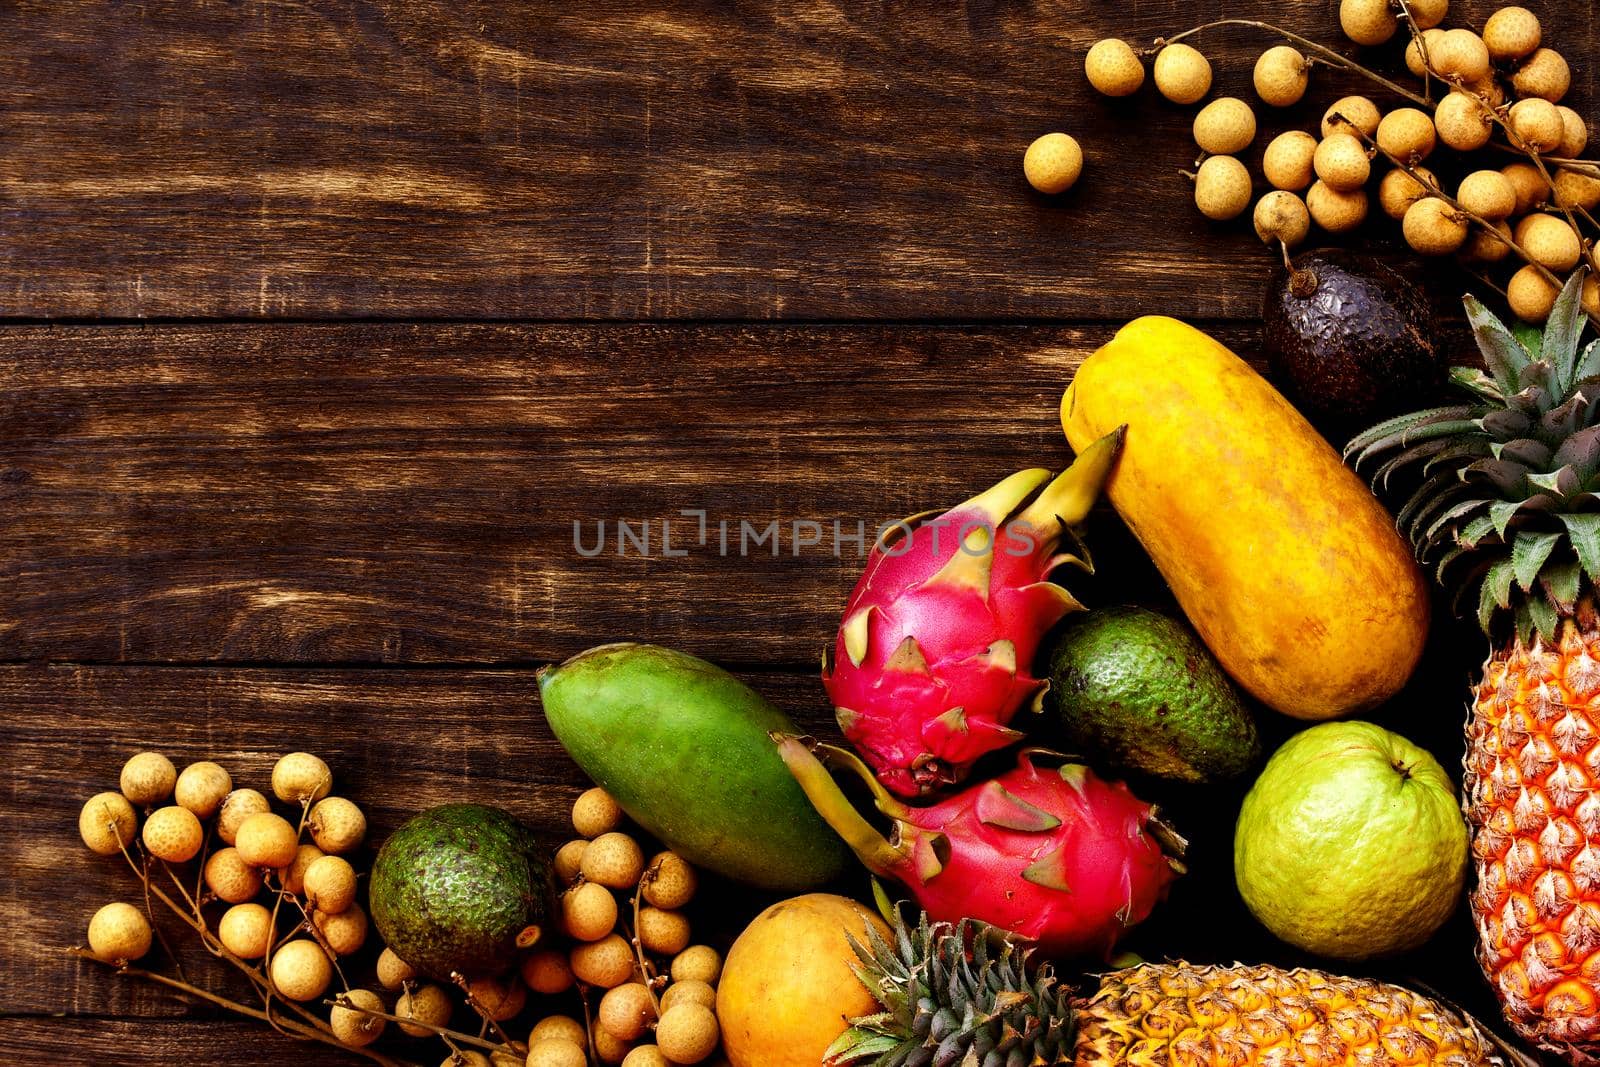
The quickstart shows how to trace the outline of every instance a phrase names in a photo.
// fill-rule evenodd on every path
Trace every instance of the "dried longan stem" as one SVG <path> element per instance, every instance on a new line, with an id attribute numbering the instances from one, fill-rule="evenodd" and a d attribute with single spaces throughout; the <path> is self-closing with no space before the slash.
<path id="1" fill-rule="evenodd" d="M 1454 197 L 1444 191 L 1437 182 L 1420 173 L 1415 166 L 1382 148 L 1374 139 L 1342 116 L 1335 115 L 1370 148 L 1376 150 L 1395 166 L 1403 170 L 1432 195 L 1444 201 L 1462 216 L 1485 230 L 1494 234 L 1559 291 L 1563 285 L 1563 281 L 1547 268 L 1537 262 L 1514 238 L 1501 233 L 1493 223 L 1466 208 Z M 1600 327 L 1600 315 L 1590 312 L 1587 316 Z"/>
<path id="2" fill-rule="evenodd" d="M 348 1001 L 342 996 L 324 999 L 322 1003 L 331 1007 L 337 1006 L 362 1014 L 382 1019 L 399 1024 L 420 1027 L 442 1038 L 491 1051 L 500 1050 L 503 1046 L 462 1032 L 424 1022 L 415 1018 L 403 1017 L 377 1009 L 368 1008 Z"/>
<path id="3" fill-rule="evenodd" d="M 1433 103 L 1431 93 L 1432 80 L 1431 65 L 1428 55 L 1428 48 L 1424 34 L 1417 26 L 1408 0 L 1396 0 L 1400 8 L 1402 18 L 1412 40 L 1416 44 L 1425 69 L 1423 79 L 1423 96 L 1430 107 Z"/>
<path id="4" fill-rule="evenodd" d="M 270 963 L 273 952 L 277 945 L 277 922 L 283 894 L 280 890 L 275 896 L 269 922 L 267 943 L 261 966 L 264 973 L 270 973 Z M 312 802 L 310 796 L 301 797 L 302 812 L 296 828 L 296 850 L 301 843 Z M 265 1007 L 270 1015 L 273 991 L 269 981 L 265 997 Z M 323 782 L 331 780 L 331 771 L 312 788 L 312 796 L 320 789 Z M 263 880 L 270 879 L 271 875 L 266 873 Z M 269 888 L 272 882 L 267 881 Z"/>
<path id="5" fill-rule="evenodd" d="M 120 831 L 115 831 L 121 853 L 142 885 L 146 917 L 156 938 L 173 964 L 181 979 L 188 980 L 181 960 L 173 949 L 162 928 L 156 921 L 152 903 L 152 892 L 177 912 L 176 906 L 158 889 L 152 886 L 149 877 L 150 855 L 140 848 L 141 862 L 136 862 L 128 850 L 128 846 L 121 838 Z"/>
<path id="6" fill-rule="evenodd" d="M 297 894 L 292 893 L 280 885 L 275 891 L 279 896 L 288 898 L 295 906 L 302 916 L 300 927 L 308 932 L 328 958 L 344 990 L 348 992 L 351 987 L 340 966 L 337 952 L 332 947 L 321 930 L 317 927 L 311 915 Z"/>
<path id="7" fill-rule="evenodd" d="M 1225 18 L 1205 23 L 1168 37 L 1158 38 L 1154 47 L 1144 52 L 1146 54 L 1208 29 L 1229 25 L 1249 27 L 1275 33 L 1313 52 L 1332 64 L 1361 75 L 1400 96 L 1422 107 L 1431 107 L 1430 101 L 1393 81 L 1327 47 L 1298 34 L 1264 21 L 1235 18 Z"/>
<path id="8" fill-rule="evenodd" d="M 214 832 L 214 828 L 209 822 L 206 826 L 201 849 L 196 867 L 195 887 L 193 894 L 194 909 L 196 917 L 200 919 L 205 885 L 205 870 L 209 857 Z"/>
<path id="9" fill-rule="evenodd" d="M 502 1042 L 515 1048 L 520 1047 L 516 1041 L 505 1031 L 498 1021 L 494 1020 L 472 993 L 468 981 L 460 972 L 452 971 L 450 975 L 451 980 L 462 990 L 469 1007 L 477 1013 L 488 1027 L 492 1029 Z M 524 1053 L 527 1049 L 521 1048 Z"/>
<path id="10" fill-rule="evenodd" d="M 77 956 L 112 967 L 119 974 L 143 979 L 164 985 L 232 1012 L 260 1021 L 273 1022 L 265 1012 L 188 983 L 150 970 L 126 966 L 116 967 L 81 949 L 69 950 Z M 317 1025 L 308 1025 L 285 1020 L 277 1025 L 290 1035 L 327 1044 L 339 1049 L 356 1053 L 387 1067 L 417 1067 L 407 1061 L 398 1061 L 370 1049 L 344 1045 L 330 1032 Z"/>
<path id="11" fill-rule="evenodd" d="M 641 977 L 648 994 L 654 1015 L 659 1019 L 661 1012 L 661 1006 L 655 990 L 656 975 L 643 949 L 642 940 L 638 934 L 641 907 L 640 902 L 644 885 L 655 878 L 655 869 L 651 867 L 642 872 L 632 897 L 632 910 L 633 920 L 630 938 L 637 959 Z"/>

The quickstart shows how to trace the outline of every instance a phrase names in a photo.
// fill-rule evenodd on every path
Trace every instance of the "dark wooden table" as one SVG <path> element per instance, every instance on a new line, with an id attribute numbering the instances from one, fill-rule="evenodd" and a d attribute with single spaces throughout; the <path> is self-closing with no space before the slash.
<path id="1" fill-rule="evenodd" d="M 1188 204 L 1189 114 L 1153 96 L 1108 103 L 1086 89 L 1081 54 L 1105 34 L 1142 42 L 1218 15 L 1268 15 L 1332 41 L 1335 2 L 745 3 L 239 2 L 194 4 L 13 0 L 0 6 L 0 732 L 6 768 L 0 824 L 0 1050 L 16 1062 L 261 1064 L 342 1060 L 68 957 L 94 908 L 132 891 L 124 872 L 77 842 L 75 812 L 140 747 L 223 762 L 241 783 L 261 786 L 276 754 L 304 747 L 322 753 L 382 836 L 409 812 L 442 800 L 490 798 L 555 831 L 583 781 L 544 727 L 532 669 L 602 641 L 638 637 L 729 664 L 812 728 L 830 721 L 813 668 L 860 561 L 788 539 L 794 520 L 875 524 L 959 499 L 1017 467 L 1067 462 L 1054 405 L 1078 362 L 1135 313 L 1186 316 L 1253 357 L 1259 297 L 1272 262 L 1245 224 L 1209 225 Z M 1161 793 L 1196 843 L 1192 874 L 1130 945 L 1149 956 L 1296 961 L 1247 916 L 1232 890 L 1228 843 L 1240 789 Z M 573 523 L 678 521 L 681 508 L 787 530 L 779 552 L 582 556 Z M 1437 649 L 1407 694 L 1379 717 L 1455 763 L 1475 637 L 1442 625 Z M 1427 981 L 1493 1016 L 1460 918 L 1426 950 L 1375 970 Z M 1024 187 L 1019 153 L 1032 137 L 1057 127 L 1079 135 L 1091 162 L 1078 189 L 1052 200 Z M 1085 597 L 1160 599 L 1162 586 L 1111 515 L 1098 515 L 1091 534 L 1105 562 Z M 1219 91 L 1245 95 L 1262 35 L 1209 35 Z M 1323 70 L 1304 106 L 1266 118 L 1254 151 L 1358 84 Z M 1571 47 L 1600 38 L 1600 17 L 1586 0 L 1535 3 Z M 1596 66 L 1579 64 L 1575 100 L 1596 103 Z M 1462 280 L 1443 270 L 1432 285 L 1446 307 Z M 1491 5 L 1463 0 L 1458 14 L 1476 22 Z"/>

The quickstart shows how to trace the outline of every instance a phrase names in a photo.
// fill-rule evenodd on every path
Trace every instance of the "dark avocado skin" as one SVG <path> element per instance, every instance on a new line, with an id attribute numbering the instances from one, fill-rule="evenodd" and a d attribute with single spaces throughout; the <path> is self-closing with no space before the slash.
<path id="1" fill-rule="evenodd" d="M 399 827 L 380 848 L 371 872 L 369 900 L 371 918 L 387 946 L 405 961 L 433 978 L 448 981 L 452 971 L 472 977 L 500 974 L 514 962 L 517 936 L 528 926 L 544 923 L 552 888 L 544 851 L 533 833 L 503 809 L 475 804 L 448 804 L 423 811 Z"/>
<path id="2" fill-rule="evenodd" d="M 1205 783 L 1231 779 L 1249 770 L 1261 754 L 1254 718 L 1211 653 L 1185 623 L 1139 607 L 1110 607 L 1081 615 L 1065 630 L 1050 654 L 1050 688 L 1045 704 L 1059 724 L 1068 751 L 1130 771 L 1182 782 Z"/>
<path id="3" fill-rule="evenodd" d="M 1276 382 L 1319 429 L 1342 431 L 1364 428 L 1388 416 L 1427 405 L 1440 390 L 1446 374 L 1431 313 L 1424 293 L 1395 269 L 1369 255 L 1341 249 L 1323 249 L 1296 257 L 1294 274 L 1280 266 L 1269 283 L 1263 307 L 1263 344 Z"/>

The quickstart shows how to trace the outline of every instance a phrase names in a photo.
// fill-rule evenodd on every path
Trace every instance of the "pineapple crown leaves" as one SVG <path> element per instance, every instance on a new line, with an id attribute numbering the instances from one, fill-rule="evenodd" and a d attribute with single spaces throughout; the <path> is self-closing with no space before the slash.
<path id="1" fill-rule="evenodd" d="M 1509 620 L 1520 639 L 1530 643 L 1536 633 L 1553 642 L 1561 618 L 1570 616 L 1600 578 L 1600 340 L 1580 346 L 1585 317 L 1581 304 L 1582 268 L 1563 286 L 1543 331 L 1512 331 L 1469 294 L 1464 300 L 1468 320 L 1486 368 L 1454 367 L 1451 384 L 1468 395 L 1468 402 L 1414 412 L 1384 421 L 1352 439 L 1344 450 L 1347 463 L 1368 474 L 1375 489 L 1386 490 L 1395 472 L 1408 471 L 1417 483 L 1395 517 L 1421 562 L 1433 567 L 1437 579 L 1457 588 L 1456 608 L 1476 590 L 1478 624 L 1491 636 Z"/>
<path id="2" fill-rule="evenodd" d="M 850 936 L 857 978 L 878 1000 L 884 1010 L 851 1020 L 851 1025 L 826 1051 L 822 1061 L 829 1067 L 863 1064 L 879 1067 L 931 1064 L 937 1067 L 995 1067 L 1017 1063 L 1045 1066 L 1072 1063 L 1075 1037 L 1070 991 L 1058 981 L 1049 963 L 1033 965 L 1029 951 L 996 927 L 968 918 L 956 923 L 931 921 L 924 912 L 915 927 L 907 927 L 896 908 L 890 940 L 869 926 L 867 945 Z"/>

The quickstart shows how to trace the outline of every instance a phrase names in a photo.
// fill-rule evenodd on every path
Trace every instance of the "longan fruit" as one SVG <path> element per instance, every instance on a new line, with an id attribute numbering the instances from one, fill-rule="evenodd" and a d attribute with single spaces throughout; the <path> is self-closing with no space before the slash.
<path id="1" fill-rule="evenodd" d="M 611 1034 L 603 1027 L 596 1026 L 593 1032 L 593 1041 L 595 1056 L 602 1064 L 613 1065 L 620 1065 L 634 1046 Z"/>
<path id="2" fill-rule="evenodd" d="M 328 914 L 339 914 L 352 907 L 357 890 L 357 877 L 354 869 L 344 857 L 323 855 L 314 860 L 306 869 L 303 878 L 303 889 L 307 905 L 319 913 Z"/>
<path id="3" fill-rule="evenodd" d="M 1405 62 L 1408 69 L 1415 77 L 1422 78 L 1428 74 L 1428 66 L 1431 61 L 1434 49 L 1446 31 L 1438 28 L 1429 28 L 1411 40 L 1405 51 Z"/>
<path id="4" fill-rule="evenodd" d="M 149 952 L 152 944 L 153 930 L 145 914 L 134 905 L 124 902 L 114 902 L 105 905 L 96 911 L 89 922 L 87 934 L 89 949 L 98 960 L 118 967 L 141 958 Z"/>
<path id="5" fill-rule="evenodd" d="M 1299 192 L 1307 188 L 1314 179 L 1314 158 L 1318 141 L 1305 131 L 1293 130 L 1279 135 L 1270 142 L 1265 151 L 1262 164 L 1264 174 L 1270 184 L 1278 189 Z"/>
<path id="6" fill-rule="evenodd" d="M 671 956 L 683 951 L 691 941 L 692 931 L 688 919 L 680 912 L 666 910 L 653 907 L 645 907 L 640 911 L 635 932 L 642 946 L 649 952 L 660 955 Z"/>
<path id="7" fill-rule="evenodd" d="M 1577 111 L 1569 107 L 1563 105 L 1556 107 L 1562 121 L 1563 129 L 1562 138 L 1554 153 L 1560 157 L 1569 159 L 1579 157 L 1588 145 L 1589 133 L 1585 120 Z"/>
<path id="8" fill-rule="evenodd" d="M 366 1013 L 369 1011 L 384 1011 L 384 1005 L 378 993 L 357 987 L 340 996 L 341 1003 L 334 1006 L 330 1013 L 330 1027 L 339 1042 L 349 1047 L 362 1047 L 371 1043 L 381 1036 L 387 1023 L 387 1019 Z"/>
<path id="9" fill-rule="evenodd" d="M 607 791 L 599 787 L 592 787 L 581 794 L 574 802 L 571 817 L 574 829 L 583 839 L 592 839 L 617 829 L 621 823 L 623 815 L 620 807 Z"/>
<path id="10" fill-rule="evenodd" d="M 447 1025 L 452 1013 L 452 1004 L 448 992 L 438 984 L 427 982 L 408 989 L 398 1000 L 392 1015 L 414 1021 L 398 1023 L 402 1032 L 414 1037 L 432 1036 L 436 1031 L 430 1027 L 443 1027 Z"/>
<path id="11" fill-rule="evenodd" d="M 332 786 L 331 771 L 323 760 L 313 754 L 305 752 L 293 752 L 282 757 L 275 763 L 271 775 L 271 786 L 278 799 L 287 803 L 300 803 L 319 800 L 328 795 Z"/>
<path id="12" fill-rule="evenodd" d="M 1258 59 L 1253 72 L 1253 83 L 1257 94 L 1264 103 L 1276 107 L 1289 107 L 1299 102 L 1307 90 L 1309 79 L 1309 66 L 1303 54 L 1291 46 L 1281 45 L 1267 49 Z"/>
<path id="13" fill-rule="evenodd" d="M 1553 193 L 1556 205 L 1567 208 L 1593 211 L 1600 206 L 1600 179 L 1564 166 L 1553 175 L 1554 186 Z"/>
<path id="14" fill-rule="evenodd" d="M 714 1010 L 716 997 L 716 992 L 709 983 L 699 980 L 675 980 L 663 993 L 661 999 L 662 1010 L 665 1011 L 680 1002 L 688 1002 L 697 1003 Z"/>
<path id="15" fill-rule="evenodd" d="M 339 854 L 351 851 L 359 845 L 365 837 L 368 822 L 358 805 L 342 797 L 328 796 L 319 801 L 311 808 L 306 825 L 317 845 L 326 853 Z"/>
<path id="16" fill-rule="evenodd" d="M 1145 80 L 1145 71 L 1141 62 L 1129 44 L 1119 39 L 1105 39 L 1095 43 L 1087 52 L 1084 63 L 1086 76 L 1092 87 L 1102 94 L 1111 97 L 1125 97 L 1137 91 Z"/>
<path id="17" fill-rule="evenodd" d="M 1336 132 L 1340 132 L 1340 127 L 1345 124 L 1352 125 L 1369 137 L 1374 137 L 1383 117 L 1377 107 L 1369 98 L 1358 95 L 1342 97 L 1326 110 L 1320 126 L 1321 135 L 1325 138 Z"/>
<path id="18" fill-rule="evenodd" d="M 312 913 L 312 922 L 334 954 L 341 957 L 351 955 L 359 951 L 365 943 L 369 927 L 368 917 L 359 904 L 352 904 L 336 914 L 318 910 Z"/>
<path id="19" fill-rule="evenodd" d="M 418 974 L 417 970 L 398 956 L 392 949 L 385 947 L 380 954 L 375 966 L 376 976 L 383 988 L 390 991 L 399 990 L 403 984 L 416 978 Z"/>
<path id="20" fill-rule="evenodd" d="M 1501 171 L 1484 169 L 1470 173 L 1460 182 L 1456 198 L 1463 208 L 1490 221 L 1504 220 L 1516 212 L 1517 206 L 1517 193 L 1510 180 Z"/>
<path id="21" fill-rule="evenodd" d="M 573 1017 L 564 1015 L 551 1015 L 539 1020 L 531 1030 L 527 1043 L 531 1046 L 545 1040 L 565 1041 L 577 1045 L 584 1046 L 587 1042 L 587 1033 L 583 1024 Z"/>
<path id="22" fill-rule="evenodd" d="M 656 1028 L 656 1045 L 670 1061 L 680 1064 L 695 1064 L 706 1058 L 716 1048 L 720 1035 L 717 1019 L 712 1010 L 700 1004 L 686 1002 L 677 1004 L 662 1014 Z"/>
<path id="23" fill-rule="evenodd" d="M 1559 292 L 1558 288 L 1551 284 L 1536 267 L 1530 264 L 1517 271 L 1507 284 L 1507 300 L 1511 310 L 1520 320 L 1535 324 L 1543 323 L 1548 319 Z"/>
<path id="24" fill-rule="evenodd" d="M 217 929 L 217 936 L 222 945 L 237 957 L 247 960 L 258 959 L 265 955 L 271 938 L 272 926 L 271 914 L 266 907 L 258 903 L 239 903 L 228 909 L 220 918 Z"/>
<path id="25" fill-rule="evenodd" d="M 1506 103 L 1507 98 L 1505 90 L 1492 73 L 1488 77 L 1472 82 L 1466 83 L 1461 87 L 1460 91 L 1476 96 L 1491 108 L 1498 109 Z"/>
<path id="26" fill-rule="evenodd" d="M 1571 270 L 1577 265 L 1582 253 L 1581 242 L 1578 235 L 1565 220 L 1549 214 L 1534 214 L 1523 219 L 1515 229 L 1516 241 L 1526 252 L 1532 261 L 1559 275 Z"/>
<path id="27" fill-rule="evenodd" d="M 1365 46 L 1375 46 L 1387 42 L 1398 30 L 1398 19 L 1390 7 L 1388 0 L 1340 0 L 1339 19 L 1342 31 L 1354 43 Z"/>
<path id="28" fill-rule="evenodd" d="M 1507 6 L 1499 9 L 1490 15 L 1484 24 L 1483 38 L 1492 59 L 1498 62 L 1519 60 L 1533 53 L 1541 44 L 1542 30 L 1538 19 L 1529 9 L 1518 6 Z"/>
<path id="29" fill-rule="evenodd" d="M 556 880 L 561 884 L 570 884 L 577 879 L 581 871 L 582 857 L 588 846 L 589 841 L 580 839 L 567 842 L 561 846 L 554 855 L 552 864 Z"/>
<path id="30" fill-rule="evenodd" d="M 271 957 L 269 971 L 272 984 L 276 991 L 287 999 L 299 1002 L 306 1002 L 321 996 L 330 984 L 333 973 L 331 963 L 322 948 L 314 941 L 307 939 L 297 939 L 285 943 L 278 947 Z"/>
<path id="31" fill-rule="evenodd" d="M 1380 206 L 1386 215 L 1395 220 L 1401 220 L 1412 204 L 1430 194 L 1430 189 L 1403 169 L 1396 168 L 1386 173 L 1380 183 L 1378 194 Z M 1416 173 L 1432 183 L 1437 181 L 1432 172 L 1423 167 L 1414 167 Z"/>
<path id="32" fill-rule="evenodd" d="M 698 981 L 711 985 L 715 984 L 719 979 L 723 961 L 715 949 L 707 945 L 693 945 L 678 953 L 671 962 L 670 973 L 673 982 Z"/>
<path id="33" fill-rule="evenodd" d="M 1488 76 L 1491 64 L 1489 51 L 1482 38 L 1470 30 L 1462 29 L 1450 29 L 1429 50 L 1429 58 L 1434 70 L 1444 78 L 1460 83 L 1476 82 Z"/>
<path id="34" fill-rule="evenodd" d="M 205 883 L 216 898 L 230 904 L 242 903 L 255 897 L 262 889 L 262 877 L 259 871 L 244 862 L 234 847 L 226 847 L 212 854 L 206 862 L 203 874 Z"/>
<path id="35" fill-rule="evenodd" d="M 1212 84 L 1212 68 L 1206 57 L 1196 49 L 1184 43 L 1175 43 L 1164 46 L 1154 60 L 1154 79 L 1158 91 L 1171 102 L 1182 105 L 1197 103 L 1210 89 Z"/>
<path id="36" fill-rule="evenodd" d="M 570 949 L 569 963 L 574 976 L 579 980 L 593 986 L 608 989 L 629 980 L 634 972 L 635 961 L 630 944 L 619 935 L 614 933 L 598 941 L 579 944 Z"/>
<path id="37" fill-rule="evenodd" d="M 1520 98 L 1541 98 L 1553 103 L 1559 103 L 1569 90 L 1571 83 L 1571 72 L 1567 62 L 1561 54 L 1550 48 L 1542 47 L 1536 50 L 1517 68 L 1512 77 L 1512 87 Z"/>
<path id="38" fill-rule="evenodd" d="M 466 992 L 480 1015 L 494 1022 L 505 1022 L 520 1013 L 526 1002 L 527 987 L 514 978 L 509 980 L 492 977 L 480 977 L 469 982 Z"/>
<path id="39" fill-rule="evenodd" d="M 1252 194 L 1251 180 L 1248 172 L 1240 161 L 1230 156 L 1210 156 L 1200 166 L 1196 174 L 1194 196 L 1195 202 L 1202 214 L 1214 221 L 1224 221 L 1238 216 L 1249 206 Z"/>
<path id="40" fill-rule="evenodd" d="M 521 961 L 520 972 L 523 980 L 533 992 L 547 995 L 560 994 L 573 986 L 574 977 L 565 952 L 553 949 L 541 949 L 530 954 Z"/>
<path id="41" fill-rule="evenodd" d="M 253 866 L 280 869 L 293 863 L 298 853 L 298 843 L 295 829 L 283 817 L 271 812 L 263 812 L 248 816 L 239 826 L 234 846 L 245 861 Z"/>
<path id="42" fill-rule="evenodd" d="M 1489 142 L 1494 121 L 1483 101 L 1471 94 L 1452 90 L 1436 105 L 1434 121 L 1439 140 L 1456 151 L 1475 151 Z"/>
<path id="43" fill-rule="evenodd" d="M 251 815 L 270 811 L 270 805 L 265 796 L 254 789 L 240 788 L 232 790 L 224 800 L 219 812 L 216 827 L 217 836 L 228 845 L 235 845 L 239 826 Z"/>
<path id="44" fill-rule="evenodd" d="M 1419 254 L 1432 256 L 1449 254 L 1458 250 L 1466 241 L 1469 231 L 1468 221 L 1457 210 L 1439 197 L 1427 197 L 1416 202 L 1407 211 L 1402 220 L 1403 235 L 1409 246 Z"/>
<path id="45" fill-rule="evenodd" d="M 1414 164 L 1427 158 L 1435 148 L 1437 137 L 1431 116 L 1419 109 L 1406 107 L 1393 110 L 1381 120 L 1375 138 L 1379 148 L 1398 158 Z"/>
<path id="46" fill-rule="evenodd" d="M 1448 14 L 1449 0 L 1410 0 L 1408 5 L 1413 25 L 1418 30 L 1425 31 L 1438 26 Z"/>
<path id="47" fill-rule="evenodd" d="M 1563 120 L 1555 105 L 1541 98 L 1534 97 L 1520 100 L 1511 106 L 1507 120 L 1511 131 L 1525 148 L 1541 154 L 1549 153 L 1559 146 L 1565 133 Z"/>
<path id="48" fill-rule="evenodd" d="M 168 862 L 186 862 L 198 854 L 204 842 L 204 831 L 198 818 L 187 808 L 172 805 L 157 809 L 148 816 L 143 826 L 142 837 L 146 848 L 153 856 Z"/>
<path id="49" fill-rule="evenodd" d="M 595 838 L 584 852 L 581 865 L 581 873 L 586 880 L 614 889 L 631 889 L 636 885 L 643 870 L 643 854 L 638 844 L 632 837 L 620 832 L 612 831 Z"/>
<path id="50" fill-rule="evenodd" d="M 1580 303 L 1585 312 L 1591 315 L 1600 315 L 1600 275 L 1591 273 L 1584 280 L 1581 292 Z"/>
<path id="51" fill-rule="evenodd" d="M 1314 157 L 1314 170 L 1321 180 L 1336 191 L 1347 192 L 1363 187 L 1370 176 L 1370 160 L 1361 142 L 1352 134 L 1339 132 L 1330 135 L 1320 143 Z"/>
<path id="52" fill-rule="evenodd" d="M 135 754 L 123 766 L 120 776 L 120 791 L 134 805 L 148 807 L 162 802 L 171 796 L 176 782 L 177 770 L 166 756 L 156 752 L 146 751 Z"/>
<path id="53" fill-rule="evenodd" d="M 282 887 L 288 892 L 298 894 L 304 893 L 304 873 L 318 859 L 326 854 L 314 844 L 302 843 L 298 845 L 295 859 L 291 864 L 283 869 L 281 877 Z"/>
<path id="54" fill-rule="evenodd" d="M 1511 228 L 1508 222 L 1501 220 L 1493 223 L 1493 230 L 1486 230 L 1481 227 L 1474 227 L 1468 241 L 1461 250 L 1460 255 L 1464 260 L 1474 263 L 1493 263 L 1502 261 L 1511 253 L 1510 242 L 1513 238 Z"/>
<path id="55" fill-rule="evenodd" d="M 1081 175 L 1084 159 L 1081 147 L 1076 139 L 1065 133 L 1053 132 L 1042 135 L 1031 143 L 1025 153 L 1023 164 L 1025 178 L 1034 189 L 1042 193 L 1052 195 L 1064 192 L 1071 188 Z"/>
<path id="56" fill-rule="evenodd" d="M 642 983 L 628 982 L 608 990 L 601 999 L 598 1011 L 599 1023 L 612 1035 L 625 1041 L 635 1041 L 645 1034 L 650 1022 L 654 1021 L 656 1015 L 650 992 Z"/>
<path id="57" fill-rule="evenodd" d="M 565 893 L 561 898 L 563 926 L 568 935 L 579 941 L 597 941 L 613 932 L 618 916 L 618 906 L 610 890 L 595 882 L 583 882 Z"/>
<path id="58" fill-rule="evenodd" d="M 1243 151 L 1254 140 L 1257 126 L 1254 114 L 1247 103 L 1235 97 L 1220 97 L 1210 102 L 1196 114 L 1192 128 L 1195 141 L 1202 150 L 1213 155 L 1230 155 Z"/>
<path id="59" fill-rule="evenodd" d="M 588 1067 L 588 1059 L 586 1049 L 586 1041 L 582 1044 L 562 1039 L 545 1039 L 530 1044 L 529 1052 L 526 1061 L 526 1067 Z"/>
<path id="60" fill-rule="evenodd" d="M 1307 207 L 1312 218 L 1321 228 L 1330 233 L 1343 233 L 1356 228 L 1367 218 L 1369 203 L 1366 191 L 1362 189 L 1345 192 L 1334 190 L 1319 180 L 1312 185 L 1306 196 Z"/>
<path id="61" fill-rule="evenodd" d="M 672 1063 L 665 1056 L 656 1045 L 642 1045 L 633 1049 L 624 1057 L 621 1067 L 673 1067 Z"/>
<path id="62" fill-rule="evenodd" d="M 106 791 L 95 795 L 85 802 L 79 817 L 79 832 L 84 844 L 98 855 L 114 855 L 132 844 L 138 831 L 138 816 L 133 806 L 122 793 Z"/>
<path id="63" fill-rule="evenodd" d="M 1501 172 L 1511 183 L 1516 195 L 1516 206 L 1512 214 L 1520 216 L 1527 214 L 1547 201 L 1550 189 L 1539 169 L 1527 162 L 1515 162 L 1502 167 Z"/>
<path id="64" fill-rule="evenodd" d="M 658 908 L 677 909 L 684 907 L 691 901 L 697 888 L 697 877 L 692 866 L 680 856 L 670 851 L 663 851 L 653 857 L 647 869 L 647 876 L 642 883 L 642 894 L 646 902 Z"/>
<path id="65" fill-rule="evenodd" d="M 200 819 L 207 819 L 216 814 L 226 796 L 232 789 L 231 775 L 222 767 L 213 761 L 201 761 L 188 765 L 177 777 L 174 788 L 174 797 L 177 804 L 191 811 Z"/>

